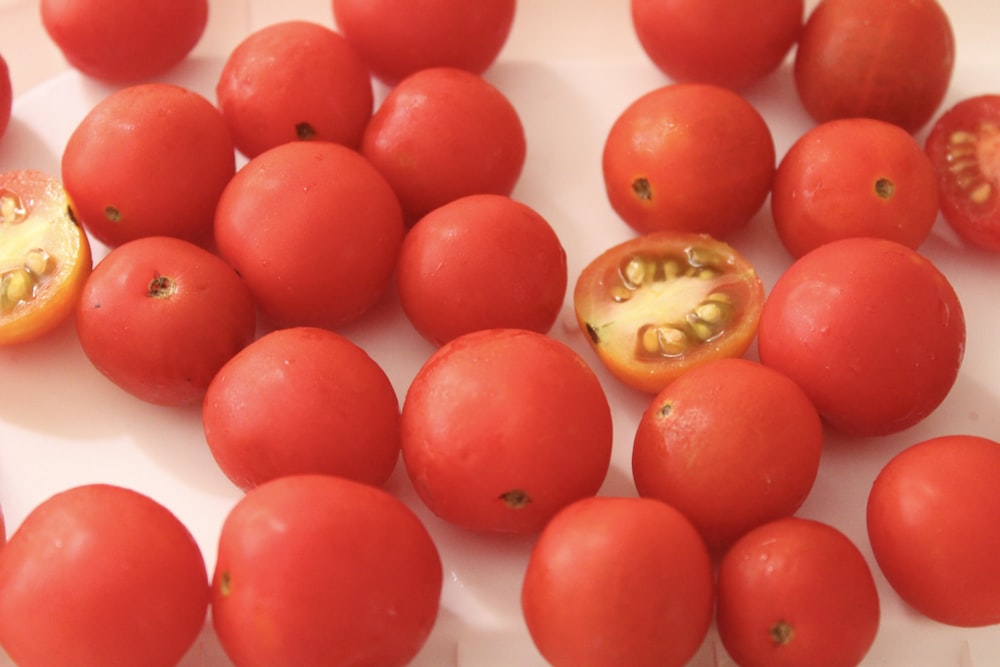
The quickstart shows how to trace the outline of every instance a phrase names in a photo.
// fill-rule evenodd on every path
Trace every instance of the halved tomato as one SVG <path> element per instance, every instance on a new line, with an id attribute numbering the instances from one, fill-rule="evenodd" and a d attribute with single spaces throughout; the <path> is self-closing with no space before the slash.
<path id="1" fill-rule="evenodd" d="M 627 385 L 649 393 L 658 392 L 687 369 L 711 359 L 741 356 L 748 350 L 756 334 L 765 295 L 763 284 L 749 260 L 728 244 L 703 233 L 657 232 L 640 236 L 610 248 L 583 269 L 574 289 L 574 305 L 578 323 L 601 361 L 612 374 Z"/>

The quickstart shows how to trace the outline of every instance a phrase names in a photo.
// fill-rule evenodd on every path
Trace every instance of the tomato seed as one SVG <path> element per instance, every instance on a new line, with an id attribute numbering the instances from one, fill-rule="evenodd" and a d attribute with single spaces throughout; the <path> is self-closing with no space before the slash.
<path id="1" fill-rule="evenodd" d="M 26 216 L 26 211 L 19 197 L 13 193 L 6 191 L 0 194 L 0 223 L 5 224 L 14 224 L 21 221 Z"/>

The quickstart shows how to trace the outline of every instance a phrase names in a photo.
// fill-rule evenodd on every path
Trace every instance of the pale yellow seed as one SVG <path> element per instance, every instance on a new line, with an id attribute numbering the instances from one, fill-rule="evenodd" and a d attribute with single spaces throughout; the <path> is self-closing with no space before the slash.
<path id="1" fill-rule="evenodd" d="M 711 338 L 714 334 L 713 328 L 707 322 L 692 322 L 692 331 L 695 337 L 700 341 L 705 341 Z"/>
<path id="2" fill-rule="evenodd" d="M 968 143 L 974 143 L 977 141 L 977 137 L 975 133 L 963 130 L 952 132 L 949 138 L 949 143 L 953 144 Z"/>
<path id="3" fill-rule="evenodd" d="M 651 354 L 670 356 L 681 354 L 688 349 L 688 340 L 683 331 L 674 327 L 662 326 L 650 326 L 643 330 L 640 342 L 644 351 Z"/>
<path id="4" fill-rule="evenodd" d="M 969 196 L 972 201 L 977 204 L 984 204 L 990 198 L 992 191 L 992 186 L 987 182 L 983 182 L 972 190 Z"/>
<path id="5" fill-rule="evenodd" d="M 52 265 L 50 256 L 43 250 L 37 248 L 31 250 L 25 255 L 24 268 L 32 274 L 36 276 L 43 276 L 51 271 Z"/>
<path id="6" fill-rule="evenodd" d="M 707 302 L 698 306 L 695 310 L 696 317 L 702 321 L 709 324 L 718 324 L 724 320 L 725 314 L 722 308 L 717 303 Z"/>
<path id="7" fill-rule="evenodd" d="M 31 294 L 34 282 L 30 274 L 26 270 L 20 269 L 8 274 L 4 287 L 4 295 L 7 300 L 12 303 L 16 303 L 25 299 Z"/>
<path id="8" fill-rule="evenodd" d="M 647 275 L 647 267 L 645 261 L 637 257 L 628 261 L 625 266 L 622 275 L 625 282 L 628 287 L 633 289 L 643 284 Z"/>
<path id="9" fill-rule="evenodd" d="M 709 280 L 714 279 L 717 275 L 716 270 L 709 268 L 702 268 L 697 274 L 697 278 L 704 280 Z"/>
<path id="10" fill-rule="evenodd" d="M 732 304 L 732 297 L 728 293 L 722 292 L 715 292 L 708 295 L 706 300 L 712 302 L 724 304 Z"/>
<path id="11" fill-rule="evenodd" d="M 20 211 L 17 199 L 9 193 L 5 193 L 0 198 L 0 223 L 5 224 L 12 224 L 17 221 L 17 218 Z"/>
<path id="12" fill-rule="evenodd" d="M 619 285 L 611 289 L 611 296 L 616 303 L 623 303 L 629 301 L 633 294 L 633 290 L 630 290 L 623 286 Z"/>
<path id="13" fill-rule="evenodd" d="M 663 264 L 663 271 L 665 279 L 669 280 L 678 276 L 681 271 L 681 266 L 678 261 L 671 259 L 666 259 Z"/>

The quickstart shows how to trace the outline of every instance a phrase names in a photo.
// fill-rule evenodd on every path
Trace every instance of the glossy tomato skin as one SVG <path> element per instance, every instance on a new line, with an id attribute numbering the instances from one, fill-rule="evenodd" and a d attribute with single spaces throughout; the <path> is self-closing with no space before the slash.
<path id="1" fill-rule="evenodd" d="M 0 643 L 17 664 L 42 667 L 129 665 L 172 667 L 184 656 L 204 626 L 209 600 L 209 583 L 204 559 L 190 532 L 169 509 L 139 492 L 113 485 L 91 484 L 67 489 L 42 502 L 23 520 L 0 555 Z"/>
<path id="2" fill-rule="evenodd" d="M 732 246 L 704 234 L 660 232 L 642 235 L 609 248 L 584 267 L 573 289 L 574 308 L 578 324 L 602 364 L 620 381 L 641 391 L 654 395 L 687 370 L 711 359 L 742 356 L 754 341 L 765 296 L 763 284 L 750 262 Z"/>
<path id="3" fill-rule="evenodd" d="M 201 402 L 209 384 L 222 365 L 255 338 L 256 316 L 250 293 L 234 269 L 214 254 L 189 242 L 169 237 L 147 237 L 118 246 L 99 262 L 87 280 L 76 309 L 76 327 L 82 349 L 97 369 L 120 388 L 146 402 L 168 406 L 190 405 Z"/>
<path id="4" fill-rule="evenodd" d="M 479 75 L 455 67 L 436 67 L 418 71 L 396 84 L 376 110 L 362 137 L 361 151 L 387 179 L 399 197 L 407 219 L 411 224 L 436 208 L 463 196 L 484 193 L 510 195 L 520 176 L 526 156 L 526 137 L 518 112 L 505 94 Z"/>
<path id="5" fill-rule="evenodd" d="M 609 403 L 595 374 L 571 347 L 542 333 L 516 329 L 486 329 L 459 336 L 435 351 L 420 369 L 407 390 L 402 409 L 401 446 L 405 468 L 421 500 L 440 518 L 463 528 L 480 532 L 525 534 L 536 533 L 561 508 L 575 500 L 597 494 L 609 469 L 613 434 Z"/>
<path id="6" fill-rule="evenodd" d="M 202 417 L 206 439 L 213 456 L 227 477 L 244 491 L 281 475 L 310 473 L 334 474 L 379 486 L 391 475 L 399 455 L 399 404 L 393 387 L 383 369 L 358 344 L 330 330 L 308 327 L 295 327 L 268 332 L 248 345 L 222 367 L 209 384 L 203 404 Z"/>
<path id="7" fill-rule="evenodd" d="M 963 627 L 986 626 L 1000 623 L 1000 567 L 995 557 L 1000 544 L 1000 532 L 995 519 L 1000 511 L 1000 444 L 990 439 L 972 435 L 942 435 L 911 445 L 892 458 L 875 479 L 868 499 L 867 512 L 868 532 L 874 555 L 883 574 L 900 597 L 918 612 L 939 622 Z"/>
<path id="8" fill-rule="evenodd" d="M 631 15 L 633 27 L 643 49 L 656 66 L 673 81 L 709 83 L 737 90 L 743 90 L 777 70 L 795 43 L 804 23 L 804 0 L 765 0 L 735 3 L 724 0 L 631 0 Z"/>
<path id="9" fill-rule="evenodd" d="M 861 551 L 846 535 L 830 525 L 806 518 L 787 517 L 764 524 L 747 533 L 734 544 L 719 563 L 717 579 L 717 627 L 724 646 L 736 663 L 744 667 L 791 667 L 820 664 L 831 667 L 854 667 L 860 663 L 872 645 L 880 624 L 880 601 L 872 572 Z"/>
<path id="10" fill-rule="evenodd" d="M 944 98 L 954 69 L 955 41 L 948 16 L 937 0 L 822 0 L 808 17 L 795 52 L 794 77 L 799 98 L 807 112 L 819 122 L 848 117 L 869 117 L 895 123 L 913 134 L 928 122 Z"/>
<path id="11" fill-rule="evenodd" d="M 237 149 L 245 156 L 252 157 L 281 143 L 311 139 L 333 141 L 354 148 L 359 146 L 363 131 L 373 111 L 374 93 L 369 71 L 357 52 L 342 35 L 322 25 L 310 21 L 292 20 L 268 25 L 249 35 L 230 52 L 217 81 L 216 94 L 220 110 L 231 132 Z"/>
<path id="12" fill-rule="evenodd" d="M 945 399 L 955 381 L 964 355 L 966 328 L 962 307 L 948 279 L 930 260 L 902 244 L 882 239 L 859 237 L 830 242 L 797 259 L 774 284 L 762 311 L 758 334 L 758 354 L 763 363 L 792 377 L 806 391 L 822 415 L 837 431 L 854 436 L 878 436 L 900 431 L 921 422 Z"/>
<path id="13" fill-rule="evenodd" d="M 13 99 L 13 92 L 9 69 L 5 60 L 0 55 L 0 138 L 1 140 L 7 128 L 11 116 Z"/>
<path id="14" fill-rule="evenodd" d="M 128 0 L 42 0 L 39 5 L 42 23 L 47 33 L 73 67 L 90 77 L 113 83 L 133 83 L 165 72 L 182 61 L 200 40 L 208 21 L 208 0 L 148 0 L 139 4 Z"/>
<path id="15" fill-rule="evenodd" d="M 870 236 L 889 239 L 916 249 L 928 238 L 939 214 L 939 201 L 934 168 L 923 149 L 913 136 L 895 124 L 868 118 L 849 118 L 825 122 L 810 129 L 794 143 L 779 163 L 770 199 L 772 215 L 780 240 L 793 257 L 798 257 L 826 242 L 853 236 Z"/>
<path id="16" fill-rule="evenodd" d="M 212 587 L 212 624 L 225 651 L 237 667 L 270 667 L 279 663 L 304 667 L 348 667 L 356 665 L 378 665 L 402 667 L 410 662 L 425 642 L 437 617 L 443 578 L 442 563 L 432 538 L 413 511 L 387 492 L 365 484 L 330 475 L 295 475 L 269 481 L 249 491 L 232 509 L 222 525 Z"/>
<path id="17" fill-rule="evenodd" d="M 1000 95 L 985 94 L 963 99 L 950 108 L 936 120 L 925 141 L 925 150 L 935 168 L 941 211 L 946 221 L 958 235 L 973 246 L 993 252 L 1000 252 L 1000 162 L 997 158 L 997 148 L 1000 143 Z"/>
<path id="18" fill-rule="evenodd" d="M 516 9 L 516 0 L 480 0 L 474 3 L 458 0 L 332 0 L 332 10 L 337 27 L 357 49 L 373 74 L 389 86 L 420 70 L 435 67 L 456 67 L 481 75 L 496 59 L 509 36 Z"/>
<path id="19" fill-rule="evenodd" d="M 62 178 L 80 222 L 94 238 L 111 247 L 146 236 L 173 236 L 205 245 L 210 244 L 215 205 L 236 168 L 234 145 L 222 115 L 210 101 L 194 91 L 168 83 L 144 83 L 121 88 L 99 101 L 76 126 L 64 148 L 61 166 Z"/>
<path id="20" fill-rule="evenodd" d="M 487 328 L 523 328 L 545 333 L 552 327 L 562 307 L 568 283 L 566 253 L 556 232 L 544 217 L 527 205 L 503 195 L 481 194 L 466 196 L 442 206 L 423 217 L 408 232 L 401 247 L 396 274 L 400 304 L 408 318 L 425 338 L 440 345 L 460 335 Z"/>
<path id="21" fill-rule="evenodd" d="M 576 501 L 558 513 L 545 527 L 532 550 L 523 581 L 521 596 L 522 611 L 534 644 L 553 667 L 609 667 L 616 664 L 637 667 L 680 667 L 689 661 L 704 641 L 712 619 L 714 600 L 712 563 L 707 549 L 696 530 L 680 512 L 666 504 L 650 499 L 599 496 Z"/>

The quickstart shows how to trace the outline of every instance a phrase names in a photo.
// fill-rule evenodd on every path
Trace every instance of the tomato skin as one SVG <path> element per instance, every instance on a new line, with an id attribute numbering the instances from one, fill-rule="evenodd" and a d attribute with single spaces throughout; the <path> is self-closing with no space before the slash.
<path id="1" fill-rule="evenodd" d="M 844 534 L 832 526 L 814 520 L 788 516 L 757 527 L 735 542 L 719 563 L 717 579 L 717 625 L 723 645 L 736 662 L 743 667 L 791 667 L 820 664 L 831 667 L 853 667 L 861 662 L 873 643 L 880 623 L 880 601 L 871 569 L 858 547 Z"/>
<path id="2" fill-rule="evenodd" d="M 658 68 L 674 81 L 710 83 L 736 90 L 745 89 L 777 69 L 796 42 L 804 20 L 804 0 L 769 0 L 735 3 L 722 0 L 631 0 L 631 15 L 633 26 L 643 49 Z"/>
<path id="3" fill-rule="evenodd" d="M 763 363 L 788 375 L 802 386 L 827 422 L 842 433 L 855 436 L 877 436 L 901 431 L 923 420 L 945 399 L 955 381 L 964 355 L 966 328 L 962 307 L 950 282 L 927 258 L 902 244 L 882 239 L 859 237 L 830 242 L 797 259 L 774 284 L 762 311 L 758 334 L 758 354 Z"/>
<path id="4" fill-rule="evenodd" d="M 235 504 L 222 525 L 212 587 L 212 622 L 224 650 L 237 667 L 269 667 L 280 663 L 305 667 L 348 667 L 361 664 L 403 667 L 414 657 L 428 637 L 437 616 L 444 573 L 437 549 L 424 525 L 408 507 L 389 493 L 365 484 L 330 475 L 295 475 L 269 481 L 251 490 Z"/>
<path id="5" fill-rule="evenodd" d="M 1000 468 L 1000 443 L 983 437 L 970 435 L 942 435 L 911 445 L 893 457 L 882 469 L 872 485 L 867 506 L 868 533 L 876 560 L 883 574 L 900 597 L 918 612 L 939 622 L 964 627 L 987 626 L 1000 623 L 1000 570 L 995 555 L 1000 547 L 1000 532 L 994 519 L 1000 512 L 1000 486 L 997 472 Z"/>
<path id="6" fill-rule="evenodd" d="M 8 65 L 2 56 L 0 56 L 0 138 L 1 140 L 8 126 L 12 111 L 13 95 L 12 85 Z"/>
<path id="7" fill-rule="evenodd" d="M 187 528 L 166 507 L 138 492 L 114 485 L 90 484 L 64 490 L 42 502 L 24 519 L 0 553 L 0 643 L 18 665 L 75 666 L 140 665 L 169 667 L 176 664 L 193 644 L 205 622 L 209 599 L 208 575 L 200 549 Z"/>
<path id="8" fill-rule="evenodd" d="M 680 667 L 688 662 L 702 644 L 712 620 L 714 598 L 712 565 L 709 553 L 696 530 L 680 512 L 666 504 L 651 499 L 600 496 L 577 501 L 560 511 L 544 528 L 531 553 L 523 581 L 521 597 L 522 610 L 532 639 L 542 654 L 554 667 L 609 667 L 613 665 Z"/>
<path id="9" fill-rule="evenodd" d="M 147 237 L 118 246 L 99 262 L 87 280 L 76 310 L 76 326 L 81 347 L 94 366 L 111 381 L 140 400 L 166 407 L 200 403 L 211 380 L 224 363 L 255 338 L 256 316 L 249 291 L 232 267 L 208 251 L 189 242 L 169 237 Z"/>
<path id="10" fill-rule="evenodd" d="M 916 249 L 928 238 L 938 217 L 939 205 L 934 167 L 920 145 L 913 136 L 895 124 L 868 118 L 850 118 L 830 121 L 811 128 L 795 142 L 779 163 L 770 199 L 772 215 L 780 240 L 793 257 L 798 257 L 826 242 L 852 236 L 872 236 L 892 240 Z"/>
<path id="11" fill-rule="evenodd" d="M 927 123 L 944 98 L 951 80 L 955 58 L 955 41 L 949 19 L 937 0 L 822 0 L 808 17 L 797 46 L 793 69 L 797 93 L 806 111 L 818 122 L 858 116 L 874 118 L 897 124 L 912 134 Z"/>
<path id="12" fill-rule="evenodd" d="M 457 337 L 435 351 L 416 374 L 404 399 L 401 422 L 401 449 L 406 470 L 424 504 L 441 519 L 470 530 L 494 533 L 532 534 L 538 531 L 558 510 L 574 500 L 596 494 L 609 470 L 613 435 L 609 403 L 596 376 L 572 348 L 542 333 L 513 329 L 487 329 Z"/>

